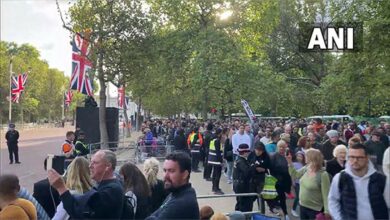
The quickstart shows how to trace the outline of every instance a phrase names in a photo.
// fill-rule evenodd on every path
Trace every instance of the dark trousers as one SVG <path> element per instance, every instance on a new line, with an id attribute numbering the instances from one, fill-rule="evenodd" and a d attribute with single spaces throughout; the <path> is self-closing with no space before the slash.
<path id="1" fill-rule="evenodd" d="M 208 179 L 211 178 L 212 168 L 212 167 L 209 163 L 208 165 L 207 158 L 204 163 L 204 167 L 203 176 L 204 179 Z"/>
<path id="2" fill-rule="evenodd" d="M 198 152 L 191 152 L 191 167 L 193 171 L 198 170 L 199 162 L 200 153 Z"/>
<path id="3" fill-rule="evenodd" d="M 296 212 L 297 211 L 296 209 L 299 204 L 299 189 L 300 185 L 299 183 L 295 183 L 295 188 L 294 186 L 295 192 L 295 198 L 294 200 L 292 210 L 293 208 Z"/>
<path id="4" fill-rule="evenodd" d="M 18 150 L 18 146 L 15 144 L 16 145 L 10 144 L 8 146 L 9 155 L 9 159 L 12 164 L 14 160 L 12 159 L 15 158 L 15 162 L 19 162 Z"/>
<path id="5" fill-rule="evenodd" d="M 212 176 L 212 190 L 218 190 L 220 189 L 219 185 L 221 176 L 222 166 L 220 165 L 212 165 L 212 171 L 213 169 Z"/>
<path id="6" fill-rule="evenodd" d="M 253 198 L 251 197 L 236 197 L 236 201 L 235 210 L 238 211 L 244 212 L 248 212 L 252 211 L 253 207 Z M 233 182 L 233 189 L 235 193 L 249 193 L 249 190 L 250 186 L 242 183 L 237 183 Z"/>
<path id="7" fill-rule="evenodd" d="M 286 194 L 285 196 L 285 193 L 277 183 L 276 188 L 276 190 L 278 194 L 277 198 L 272 200 L 266 200 L 268 205 L 270 208 L 271 209 L 276 208 L 274 207 L 280 206 L 280 207 L 285 215 L 287 215 Z"/>
<path id="8" fill-rule="evenodd" d="M 259 179 L 251 181 L 250 186 L 250 192 L 254 192 L 260 195 L 263 190 L 265 182 L 265 180 L 263 179 Z M 260 197 L 261 198 L 257 197 L 252 197 L 253 202 L 255 202 L 259 198 L 260 200 L 260 209 L 261 213 L 265 214 L 265 200 Z"/>
<path id="9" fill-rule="evenodd" d="M 303 220 L 314 220 L 316 219 L 316 215 L 320 213 L 322 211 L 317 211 L 307 208 L 303 206 L 300 206 L 300 219 Z"/>

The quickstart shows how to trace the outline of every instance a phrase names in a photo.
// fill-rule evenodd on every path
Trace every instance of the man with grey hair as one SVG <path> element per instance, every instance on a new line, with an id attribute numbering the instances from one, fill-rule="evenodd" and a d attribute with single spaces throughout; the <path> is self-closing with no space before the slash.
<path id="1" fill-rule="evenodd" d="M 77 196 L 72 195 L 66 187 L 63 179 L 55 170 L 51 169 L 48 172 L 48 178 L 51 185 L 59 192 L 61 201 L 62 201 L 65 209 L 72 219 L 80 219 L 84 218 L 93 219 L 97 218 L 112 219 L 118 219 L 121 217 L 123 208 L 124 194 L 123 188 L 120 182 L 114 177 L 114 172 L 116 165 L 116 156 L 112 151 L 106 150 L 99 150 L 93 155 L 89 166 L 91 174 L 91 178 L 96 181 L 97 185 L 91 190 L 81 196 L 75 197 Z"/>

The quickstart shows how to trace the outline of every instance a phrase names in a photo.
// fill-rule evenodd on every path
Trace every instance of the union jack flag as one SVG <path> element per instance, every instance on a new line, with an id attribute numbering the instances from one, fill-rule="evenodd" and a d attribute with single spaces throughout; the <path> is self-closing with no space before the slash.
<path id="1" fill-rule="evenodd" d="M 19 99 L 21 95 L 22 92 L 24 91 L 26 82 L 28 77 L 28 74 L 26 73 L 22 74 L 17 75 L 19 76 L 14 76 L 12 77 L 11 90 L 12 97 L 11 98 L 12 102 L 19 103 Z"/>
<path id="2" fill-rule="evenodd" d="M 92 68 L 92 62 L 86 57 L 89 53 L 89 42 L 82 38 L 80 34 L 75 34 L 72 44 L 72 74 L 70 84 L 70 88 L 78 91 L 89 96 L 93 96 L 91 80 L 88 75 L 88 71 Z"/>
<path id="3" fill-rule="evenodd" d="M 123 108 L 126 107 L 126 109 L 129 109 L 130 99 L 129 97 L 125 96 L 125 90 L 123 86 L 122 85 L 119 89 L 118 87 L 118 106 L 119 108 Z"/>
<path id="4" fill-rule="evenodd" d="M 71 90 L 69 90 L 65 92 L 64 97 L 65 106 L 69 106 L 72 100 L 73 96 L 73 94 Z"/>

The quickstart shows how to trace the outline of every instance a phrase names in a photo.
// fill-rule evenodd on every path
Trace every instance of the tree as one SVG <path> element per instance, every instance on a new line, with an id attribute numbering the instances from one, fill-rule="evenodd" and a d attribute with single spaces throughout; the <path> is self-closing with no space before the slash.
<path id="1" fill-rule="evenodd" d="M 106 125 L 106 108 L 106 83 L 119 77 L 118 66 L 122 66 L 125 59 L 121 59 L 123 54 L 121 48 L 128 48 L 129 43 L 140 41 L 148 35 L 143 28 L 148 21 L 146 14 L 142 9 L 142 1 L 138 0 L 115 1 L 107 0 L 86 0 L 84 1 L 79 1 L 72 6 L 69 10 L 70 20 L 68 23 L 64 23 L 64 27 L 74 33 L 88 30 L 89 34 L 89 40 L 91 44 L 91 53 L 90 57 L 96 70 L 95 73 L 99 81 L 100 90 L 99 97 L 100 104 L 99 113 L 99 122 L 101 141 L 101 148 L 108 148 L 108 137 Z"/>

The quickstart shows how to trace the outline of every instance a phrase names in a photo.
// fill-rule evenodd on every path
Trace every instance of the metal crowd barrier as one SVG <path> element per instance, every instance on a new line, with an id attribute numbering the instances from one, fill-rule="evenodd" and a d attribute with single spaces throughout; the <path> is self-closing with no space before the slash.
<path id="1" fill-rule="evenodd" d="M 123 163 L 130 161 L 134 163 L 136 163 L 136 156 L 137 146 L 135 142 L 131 141 L 127 142 L 108 142 L 107 144 L 110 146 L 116 146 L 114 147 L 110 147 L 105 149 L 113 151 L 117 156 L 117 160 L 118 164 Z M 102 142 L 97 142 L 99 143 L 94 143 L 88 144 L 89 152 L 87 158 L 90 159 L 92 154 L 93 154 L 102 148 L 101 147 Z M 121 155 L 125 154 L 125 153 L 129 154 L 127 155 L 125 160 L 118 158 L 120 157 L 124 157 Z"/>
<path id="2" fill-rule="evenodd" d="M 159 160 L 163 160 L 169 154 L 173 152 L 173 145 L 163 144 L 156 144 L 152 145 L 139 144 L 136 148 L 135 157 L 136 162 L 141 163 L 143 163 L 145 159 L 152 157 L 154 157 Z"/>
<path id="3" fill-rule="evenodd" d="M 217 198 L 236 197 L 257 197 L 256 200 L 256 201 L 258 208 L 259 211 L 247 212 L 242 212 L 243 214 L 248 215 L 257 213 L 264 214 L 265 212 L 265 204 L 263 199 L 262 199 L 260 194 L 254 193 L 236 193 L 238 194 L 233 194 L 215 195 L 199 195 L 198 194 L 197 199 L 212 199 Z M 224 214 L 228 216 L 231 213 L 228 213 Z"/>

